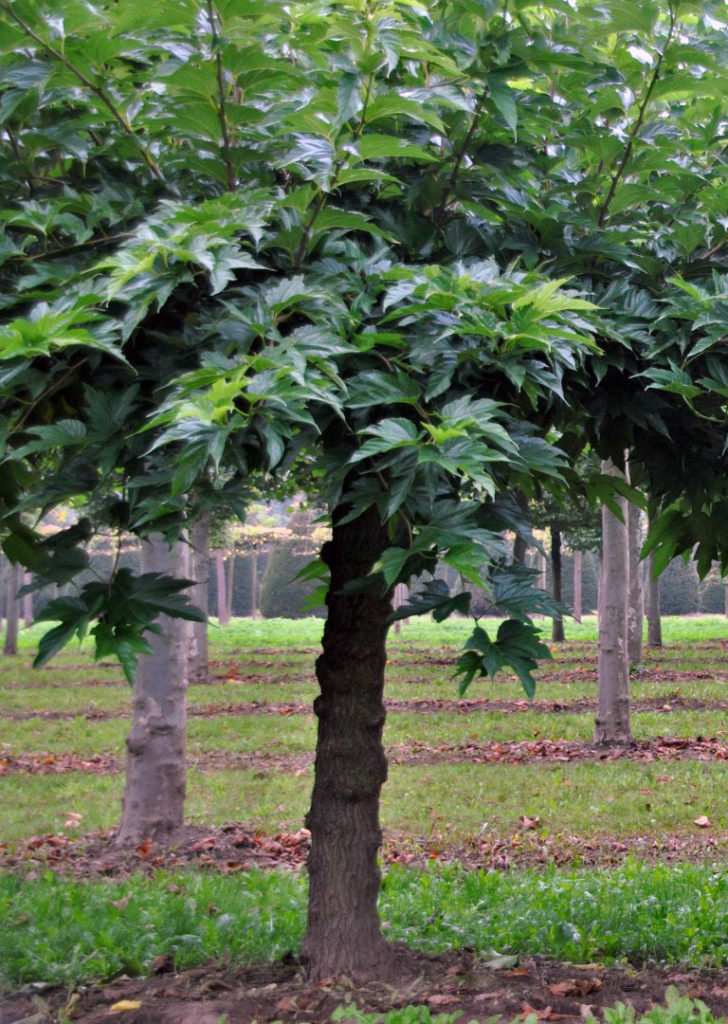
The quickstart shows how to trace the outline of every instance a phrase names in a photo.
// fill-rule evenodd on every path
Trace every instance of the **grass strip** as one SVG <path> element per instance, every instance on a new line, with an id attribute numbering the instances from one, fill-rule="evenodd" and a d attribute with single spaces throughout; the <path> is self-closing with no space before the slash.
<path id="1" fill-rule="evenodd" d="M 437 952 L 453 947 L 471 946 L 480 951 L 545 955 L 577 962 L 628 960 L 634 963 L 661 962 L 706 967 L 728 962 L 728 880 L 719 872 L 695 865 L 650 867 L 631 862 L 611 872 L 467 872 L 453 865 L 425 870 L 393 869 L 385 875 L 380 904 L 386 935 L 423 951 Z M 302 873 L 253 871 L 232 877 L 213 874 L 158 875 L 151 879 L 133 878 L 121 883 L 100 881 L 74 885 L 47 873 L 33 882 L 0 875 L 0 983 L 12 989 L 29 982 L 73 984 L 123 973 L 144 974 L 157 956 L 169 956 L 180 970 L 219 956 L 246 963 L 271 961 L 300 946 L 305 924 L 306 879 Z"/>

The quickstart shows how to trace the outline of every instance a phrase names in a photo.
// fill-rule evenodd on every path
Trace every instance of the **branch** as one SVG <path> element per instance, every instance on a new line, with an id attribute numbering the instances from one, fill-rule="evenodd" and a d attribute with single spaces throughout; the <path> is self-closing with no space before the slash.
<path id="1" fill-rule="evenodd" d="M 637 118 L 630 132 L 623 156 L 612 178 L 608 193 L 600 209 L 598 225 L 601 229 L 605 225 L 611 203 L 614 198 L 618 184 L 623 176 L 631 156 L 637 135 L 643 124 L 652 94 L 659 79 L 662 64 L 668 48 L 672 40 L 675 24 L 675 14 L 671 6 L 670 11 L 670 25 L 665 45 L 659 55 L 648 87 L 640 107 Z"/>
<path id="2" fill-rule="evenodd" d="M 453 169 L 440 201 L 433 215 L 434 223 L 438 228 L 443 217 L 448 200 L 456 186 L 461 166 L 473 137 L 486 99 L 486 92 L 484 91 L 479 98 L 476 104 L 471 122 L 462 145 L 458 151 Z"/>
<path id="3" fill-rule="evenodd" d="M 102 87 L 93 82 L 60 51 L 34 31 L 15 11 L 9 4 L 2 2 L 0 8 L 12 19 L 33 39 L 44 49 L 71 71 L 107 108 L 126 134 L 132 137 L 137 145 L 144 161 L 155 178 L 162 180 L 163 176 L 159 167 L 143 145 L 128 119 Z"/>
<path id="4" fill-rule="evenodd" d="M 231 148 L 231 143 L 226 113 L 226 107 L 223 66 L 219 45 L 220 39 L 216 25 L 213 0 L 207 0 L 207 10 L 212 38 L 213 50 L 215 54 L 216 70 L 219 98 L 218 111 L 222 140 L 223 161 L 227 174 L 227 187 L 230 192 L 235 191 L 237 187 L 237 178 L 230 158 Z"/>

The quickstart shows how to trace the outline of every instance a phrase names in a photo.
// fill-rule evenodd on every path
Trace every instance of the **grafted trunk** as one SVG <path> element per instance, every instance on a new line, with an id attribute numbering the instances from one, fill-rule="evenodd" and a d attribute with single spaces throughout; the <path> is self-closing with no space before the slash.
<path id="1" fill-rule="evenodd" d="M 165 841 L 182 825 L 186 784 L 185 747 L 187 676 L 187 638 L 186 621 L 161 615 L 157 622 L 162 632 L 147 634 L 153 653 L 141 656 L 133 691 L 132 727 L 127 740 L 127 769 L 120 827 L 116 839 L 117 844 L 136 844 L 148 838 Z M 142 571 L 182 577 L 189 576 L 187 544 L 178 543 L 170 547 L 160 533 L 142 543 Z"/>
<path id="2" fill-rule="evenodd" d="M 594 740 L 596 744 L 610 745 L 629 742 L 631 738 L 629 715 L 629 663 L 627 645 L 628 549 L 625 500 L 619 497 L 618 502 L 625 517 L 623 522 L 604 505 L 602 512 L 602 553 L 599 592 L 598 701 Z M 611 462 L 603 462 L 601 472 L 615 475 L 619 472 Z"/>
<path id="3" fill-rule="evenodd" d="M 191 544 L 190 555 L 190 574 L 195 583 L 189 592 L 191 602 L 199 608 L 205 616 L 205 622 L 191 621 L 188 626 L 190 634 L 188 667 L 190 683 L 205 683 L 208 678 L 208 630 L 209 600 L 208 593 L 209 581 L 210 535 L 211 513 L 207 512 L 202 514 L 192 527 L 190 537 Z"/>
<path id="4" fill-rule="evenodd" d="M 343 592 L 347 583 L 365 577 L 389 542 L 376 510 L 370 510 L 351 523 L 334 526 L 332 539 L 323 546 L 322 558 L 332 571 L 327 602 L 328 614 L 316 670 L 321 693 L 313 704 L 318 723 L 314 789 L 307 821 L 312 843 L 308 864 L 310 880 L 308 927 L 303 950 L 313 980 L 344 973 L 351 975 L 382 973 L 390 956 L 382 935 L 377 909 L 380 875 L 377 858 L 381 840 L 378 799 L 388 771 L 382 740 L 385 712 L 383 701 L 387 624 L 391 608 L 389 596 L 375 590 Z"/>
<path id="5" fill-rule="evenodd" d="M 644 611 L 640 558 L 641 542 L 641 513 L 639 508 L 631 502 L 627 502 L 627 513 L 629 580 L 627 622 L 628 658 L 630 665 L 637 668 L 641 667 L 643 660 L 642 646 Z"/>
<path id="6" fill-rule="evenodd" d="M 562 599 L 563 588 L 562 581 L 562 554 L 561 531 L 553 525 L 550 529 L 551 541 L 552 587 L 552 597 L 560 603 Z M 562 615 L 558 614 L 553 617 L 552 624 L 552 640 L 557 643 L 565 640 L 563 619 Z"/>
<path id="7" fill-rule="evenodd" d="M 3 650 L 5 656 L 15 656 L 18 652 L 18 634 L 20 611 L 20 603 L 17 596 L 22 576 L 22 571 L 19 565 L 11 562 L 8 567 L 7 580 L 7 602 L 6 629 Z"/>
<path id="8" fill-rule="evenodd" d="M 583 552 L 580 550 L 575 550 L 573 557 L 573 614 L 576 622 L 581 623 L 583 610 Z"/>

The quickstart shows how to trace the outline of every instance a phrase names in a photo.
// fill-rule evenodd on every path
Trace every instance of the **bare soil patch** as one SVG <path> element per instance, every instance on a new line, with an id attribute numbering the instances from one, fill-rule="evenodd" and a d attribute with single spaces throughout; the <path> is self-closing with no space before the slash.
<path id="1" fill-rule="evenodd" d="M 533 1013 L 542 1021 L 581 1021 L 620 1001 L 632 1002 L 638 1012 L 645 1012 L 655 1003 L 663 1001 L 669 984 L 705 1002 L 717 1016 L 728 1015 L 728 971 L 677 972 L 659 968 L 636 969 L 557 963 L 538 957 L 525 958 L 511 969 L 494 971 L 469 949 L 454 950 L 438 955 L 427 955 L 392 946 L 392 980 L 361 983 L 344 976 L 312 986 L 306 983 L 301 967 L 293 961 L 259 967 L 235 968 L 215 963 L 176 975 L 160 962 L 158 975 L 143 979 L 119 978 L 105 985 L 81 987 L 74 993 L 54 988 L 32 999 L 24 995 L 9 996 L 0 1006 L 0 1024 L 19 1024 L 24 1020 L 39 1024 L 58 1020 L 60 1011 L 73 1008 L 72 1020 L 81 1024 L 101 1024 L 117 1018 L 129 1024 L 219 1024 L 223 1013 L 227 1024 L 269 1024 L 274 1021 L 324 1024 L 338 1005 L 349 1002 L 370 1013 L 413 1004 L 427 1005 L 435 1013 L 462 1011 L 462 1022 L 485 1022 L 495 1017 L 504 1022 Z M 112 1009 L 122 1002 L 137 1006 L 120 1013 Z"/>

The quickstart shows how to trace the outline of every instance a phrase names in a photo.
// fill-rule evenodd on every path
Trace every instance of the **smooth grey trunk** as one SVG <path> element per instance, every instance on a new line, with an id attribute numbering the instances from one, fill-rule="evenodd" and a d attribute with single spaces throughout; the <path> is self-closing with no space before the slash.
<path id="1" fill-rule="evenodd" d="M 645 598 L 645 609 L 648 622 L 647 643 L 648 647 L 662 647 L 660 596 L 660 585 L 659 576 L 654 576 L 654 560 L 651 553 L 647 559 L 646 589 Z"/>
<path id="2" fill-rule="evenodd" d="M 641 513 L 639 508 L 631 502 L 627 502 L 627 511 L 629 582 L 627 616 L 627 629 L 628 659 L 631 666 L 637 668 L 641 667 L 643 660 L 643 628 L 644 616 L 643 593 L 640 558 L 641 544 Z"/>
<path id="3" fill-rule="evenodd" d="M 227 625 L 230 619 L 229 610 L 226 603 L 227 590 L 226 585 L 224 558 L 224 552 L 218 548 L 215 552 L 216 584 L 217 606 L 218 618 L 220 625 Z"/>
<path id="4" fill-rule="evenodd" d="M 595 725 L 594 743 L 604 746 L 631 742 L 629 696 L 629 663 L 627 643 L 627 616 L 629 557 L 625 499 L 618 498 L 617 503 L 624 515 L 624 522 L 606 507 L 602 507 L 602 550 L 599 593 L 598 694 L 598 706 Z M 619 471 L 610 460 L 602 463 L 602 473 L 618 476 Z"/>
<path id="5" fill-rule="evenodd" d="M 250 582 L 251 586 L 250 590 L 251 594 L 250 600 L 251 608 L 251 617 L 254 621 L 258 616 L 258 554 L 256 550 L 253 550 L 250 556 L 251 566 L 251 578 Z"/>
<path id="6" fill-rule="evenodd" d="M 33 614 L 33 598 L 32 593 L 25 593 L 22 598 L 23 618 L 25 628 L 30 628 L 33 624 L 34 619 Z M 32 581 L 32 574 L 25 572 L 22 577 L 24 585 L 29 585 Z"/>
<path id="7" fill-rule="evenodd" d="M 562 554 L 561 531 L 555 526 L 550 526 L 551 546 L 552 584 L 552 595 L 555 601 L 562 602 Z M 563 616 L 557 613 L 552 620 L 552 641 L 561 642 L 565 640 Z"/>
<path id="8" fill-rule="evenodd" d="M 209 673 L 208 658 L 208 631 L 209 599 L 208 595 L 209 579 L 211 512 L 204 512 L 195 523 L 190 530 L 190 575 L 195 582 L 189 593 L 191 602 L 201 610 L 205 617 L 205 622 L 192 621 L 188 624 L 189 636 L 189 649 L 188 666 L 190 683 L 203 683 L 207 681 Z"/>
<path id="9" fill-rule="evenodd" d="M 575 621 L 579 623 L 582 621 L 583 607 L 583 552 L 580 550 L 575 550 L 573 556 L 573 613 Z"/>
<path id="10" fill-rule="evenodd" d="M 146 634 L 152 648 L 151 655 L 141 655 L 133 692 L 132 728 L 127 739 L 127 768 L 120 827 L 115 840 L 118 845 L 136 845 L 149 838 L 164 842 L 182 825 L 186 784 L 185 747 L 187 679 L 187 623 L 182 619 L 160 616 L 157 622 L 162 632 Z M 141 572 L 157 572 L 176 577 L 189 577 L 189 548 L 184 542 L 169 546 L 161 534 L 155 534 L 142 543 Z"/>
<path id="11" fill-rule="evenodd" d="M 233 607 L 234 579 L 236 559 L 236 551 L 234 546 L 227 561 L 226 594 L 227 621 L 229 621 L 232 616 Z"/>
<path id="12" fill-rule="evenodd" d="M 7 580 L 7 592 L 6 629 L 3 650 L 5 656 L 15 656 L 18 652 L 18 633 L 20 613 L 20 603 L 17 596 L 22 576 L 22 571 L 19 565 L 11 562 L 8 567 Z"/>

